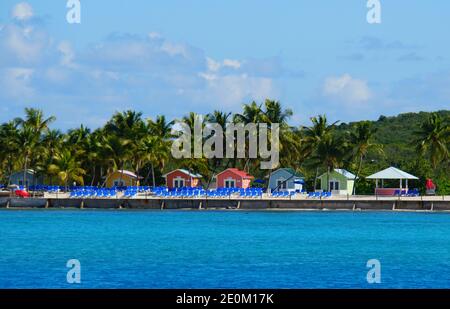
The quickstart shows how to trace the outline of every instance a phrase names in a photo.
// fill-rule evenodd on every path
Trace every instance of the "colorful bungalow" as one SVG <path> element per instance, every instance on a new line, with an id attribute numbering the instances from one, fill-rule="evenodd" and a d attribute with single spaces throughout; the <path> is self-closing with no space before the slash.
<path id="1" fill-rule="evenodd" d="M 124 170 L 118 170 L 109 174 L 106 179 L 106 187 L 110 188 L 113 187 L 134 186 L 138 185 L 138 181 L 143 177 L 139 177 L 134 173 L 130 171 Z"/>
<path id="2" fill-rule="evenodd" d="M 24 170 L 18 171 L 13 173 L 10 177 L 10 184 L 15 185 L 23 186 L 27 187 L 35 185 L 42 185 L 44 184 L 44 180 L 42 176 L 38 176 L 35 170 L 31 169 L 27 169 L 24 176 Z"/>
<path id="3" fill-rule="evenodd" d="M 328 190 L 334 194 L 339 195 L 353 195 L 353 189 L 356 176 L 348 171 L 344 169 L 335 169 L 332 171 L 330 171 L 329 175 L 325 173 L 319 177 L 321 184 L 321 190 L 324 191 L 328 191 Z"/>
<path id="4" fill-rule="evenodd" d="M 217 179 L 216 184 L 217 188 L 243 188 L 245 189 L 250 187 L 251 181 L 255 178 L 244 171 L 242 171 L 236 168 L 228 168 L 217 175 L 216 178 Z"/>
<path id="5" fill-rule="evenodd" d="M 304 176 L 291 168 L 279 168 L 271 173 L 269 179 L 269 189 L 271 192 L 278 191 L 293 191 L 300 192 L 303 190 L 304 180 Z"/>
<path id="6" fill-rule="evenodd" d="M 196 187 L 200 186 L 201 182 L 202 175 L 195 173 L 193 173 L 185 169 L 178 169 L 170 172 L 162 176 L 166 179 L 166 185 L 169 189 L 185 187 Z"/>

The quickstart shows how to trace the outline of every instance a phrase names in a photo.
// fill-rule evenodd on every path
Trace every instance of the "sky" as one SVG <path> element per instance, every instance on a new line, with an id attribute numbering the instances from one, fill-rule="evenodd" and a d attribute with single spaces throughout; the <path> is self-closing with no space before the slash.
<path id="1" fill-rule="evenodd" d="M 450 42 L 448 34 L 450 27 L 450 0 L 425 1 L 417 0 L 381 0 L 381 24 L 368 24 L 366 17 L 368 10 L 366 0 L 167 0 L 163 1 L 143 0 L 81 0 L 81 24 L 67 23 L 67 0 L 41 1 L 0 0 L 0 123 L 22 115 L 25 107 L 35 107 L 57 117 L 56 128 L 67 129 L 84 124 L 94 128 L 102 126 L 114 112 L 132 109 L 143 112 L 145 118 L 163 114 L 170 118 L 180 117 L 192 111 L 203 114 L 216 110 L 239 112 L 243 104 L 254 100 L 261 103 L 267 98 L 280 101 L 285 107 L 294 110 L 291 125 L 307 125 L 311 116 L 326 114 L 331 121 L 375 120 L 381 115 L 394 115 L 398 113 L 450 109 Z"/>

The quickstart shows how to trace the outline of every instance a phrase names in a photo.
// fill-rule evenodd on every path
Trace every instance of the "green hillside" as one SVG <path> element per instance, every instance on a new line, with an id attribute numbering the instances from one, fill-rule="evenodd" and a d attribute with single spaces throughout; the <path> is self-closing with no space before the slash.
<path id="1" fill-rule="evenodd" d="M 420 112 L 418 113 L 405 113 L 390 117 L 382 116 L 376 121 L 372 121 L 373 125 L 377 130 L 374 136 L 374 142 L 383 145 L 384 154 L 369 153 L 366 166 L 362 176 L 366 176 L 381 169 L 392 165 L 405 170 L 421 178 L 422 179 L 414 184 L 423 189 L 424 182 L 427 177 L 434 179 L 440 187 L 440 191 L 450 192 L 449 169 L 448 162 L 442 164 L 437 172 L 433 172 L 430 163 L 418 155 L 414 141 L 417 139 L 416 133 L 419 129 L 421 124 L 429 118 L 432 113 L 426 112 Z M 342 133 L 350 130 L 357 122 L 340 124 L 337 129 Z M 437 112 L 447 124 L 450 123 L 450 110 L 442 110 Z M 362 186 L 372 187 L 373 184 L 362 181 Z"/>

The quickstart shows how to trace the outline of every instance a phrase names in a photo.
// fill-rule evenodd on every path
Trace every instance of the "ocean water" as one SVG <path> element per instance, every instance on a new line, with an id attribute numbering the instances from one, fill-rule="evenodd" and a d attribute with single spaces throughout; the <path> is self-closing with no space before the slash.
<path id="1" fill-rule="evenodd" d="M 309 212 L 197 211 L 157 211 L 41 210 L 31 211 L 1 210 L 0 215 L 0 288 L 450 288 L 450 214 L 373 212 Z M 81 266 L 81 284 L 68 284 L 66 277 L 69 268 L 65 266 L 69 259 L 79 259 Z M 381 284 L 369 284 L 365 278 L 369 269 L 366 264 L 369 259 L 378 259 L 381 264 Z"/>

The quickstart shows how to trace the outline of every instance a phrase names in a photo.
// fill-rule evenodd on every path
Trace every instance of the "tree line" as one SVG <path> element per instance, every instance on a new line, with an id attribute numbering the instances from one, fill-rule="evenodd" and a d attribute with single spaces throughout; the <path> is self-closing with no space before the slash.
<path id="1" fill-rule="evenodd" d="M 68 186 L 75 182 L 79 185 L 105 186 L 106 174 L 118 170 L 130 170 L 142 177 L 141 184 L 155 186 L 164 184 L 163 173 L 178 168 L 184 168 L 204 175 L 203 183 L 205 187 L 210 186 L 213 177 L 219 172 L 229 167 L 240 168 L 254 175 L 256 179 L 266 180 L 271 171 L 259 169 L 260 159 L 219 158 L 175 159 L 171 156 L 172 142 L 177 135 L 172 129 L 176 128 L 176 120 L 169 120 L 163 114 L 152 118 L 144 118 L 141 112 L 130 110 L 115 113 L 103 127 L 92 130 L 83 125 L 65 132 L 50 127 L 56 120 L 54 116 L 46 117 L 41 109 L 26 108 L 24 117 L 11 120 L 0 125 L 0 183 L 8 184 L 10 174 L 32 168 L 37 174 L 45 177 L 47 183 Z M 373 193 L 373 184 L 364 180 L 364 176 L 390 165 L 406 168 L 422 178 L 416 187 L 421 187 L 426 177 L 439 179 L 441 193 L 450 193 L 450 184 L 448 179 L 450 131 L 448 114 L 432 113 L 414 128 L 402 128 L 411 131 L 411 140 L 407 141 L 408 147 L 414 148 L 414 156 L 404 161 L 398 159 L 392 160 L 386 152 L 386 147 L 377 135 L 379 125 L 371 121 L 363 121 L 347 124 L 336 122 L 330 123 L 325 115 L 313 116 L 309 125 L 292 126 L 289 122 L 293 114 L 292 110 L 283 108 L 279 101 L 267 100 L 261 104 L 254 102 L 243 105 L 241 112 L 235 114 L 217 110 L 203 117 L 204 125 L 217 122 L 225 133 L 227 126 L 233 123 L 266 123 L 269 127 L 273 123 L 280 123 L 280 167 L 291 167 L 305 175 L 308 190 L 318 187 L 317 178 L 324 173 L 329 173 L 335 168 L 345 168 L 357 175 L 356 194 Z M 193 128 L 197 115 L 192 112 L 179 119 Z"/>

